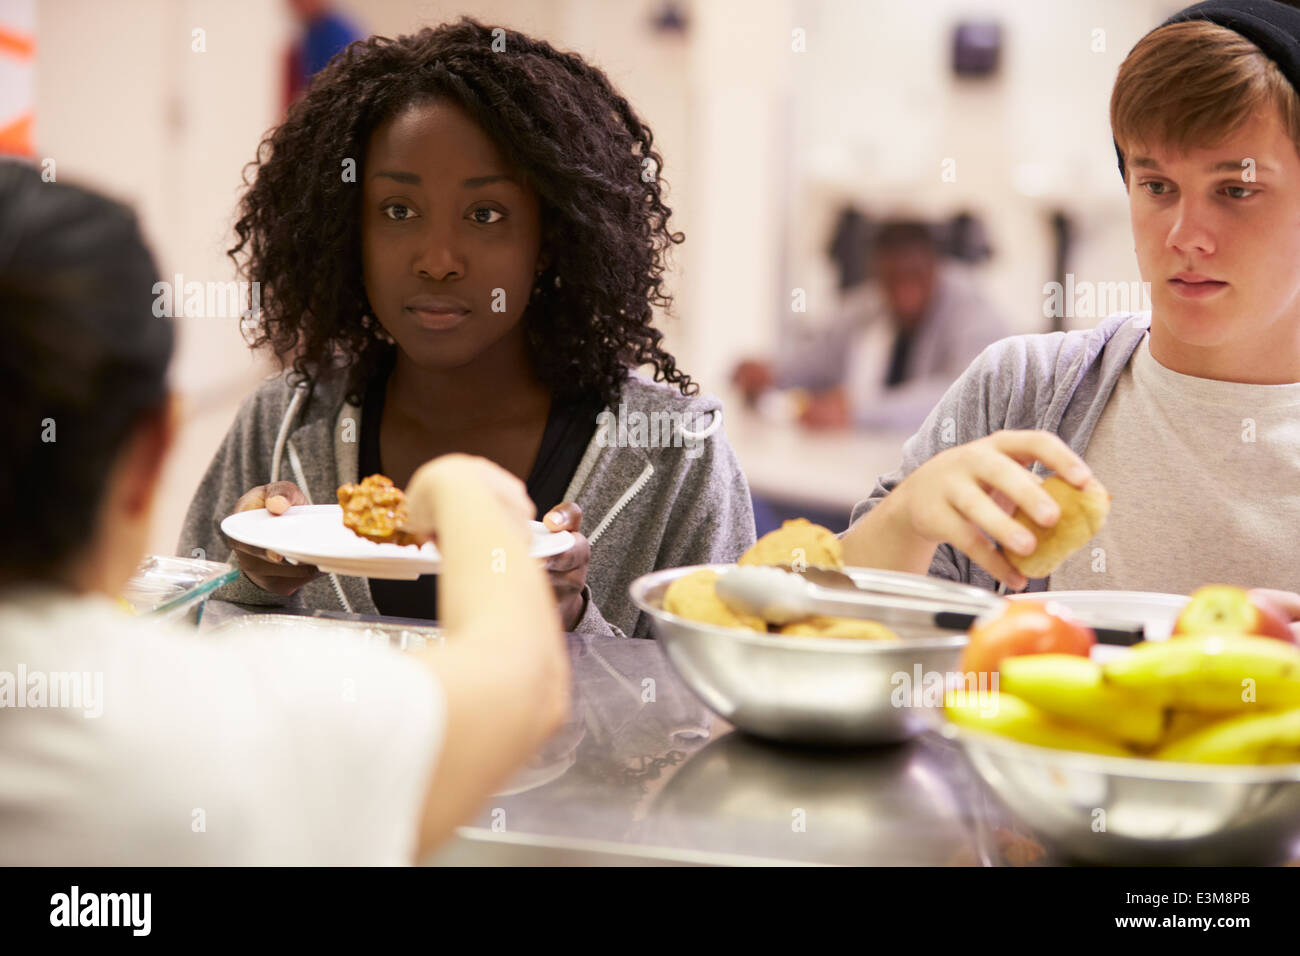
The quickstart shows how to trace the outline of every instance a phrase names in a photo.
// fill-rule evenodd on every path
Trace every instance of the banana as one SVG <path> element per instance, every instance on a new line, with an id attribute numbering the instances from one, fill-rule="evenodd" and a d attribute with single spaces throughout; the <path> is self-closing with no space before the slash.
<path id="1" fill-rule="evenodd" d="M 1042 710 L 1052 717 L 1066 721 L 1080 728 L 1139 747 L 1150 747 L 1158 743 L 1164 731 L 1164 714 L 1161 706 L 1151 703 L 1140 695 L 1105 682 L 1102 667 L 1085 656 L 1066 654 L 1035 654 L 1006 658 L 1000 666 L 999 688 Z"/>
<path id="2" fill-rule="evenodd" d="M 1248 709 L 1280 710 L 1300 706 L 1300 648 L 1277 639 L 1229 634 L 1225 636 L 1182 636 L 1159 642 L 1145 642 L 1134 646 L 1130 651 L 1103 666 L 1106 682 L 1141 695 L 1154 705 L 1202 711 L 1239 712 Z"/>
<path id="3" fill-rule="evenodd" d="M 1026 743 L 1057 749 L 1118 756 L 1131 756 L 1130 752 L 1116 743 L 1090 732 L 1061 724 L 1040 709 L 1009 693 L 999 692 L 990 696 L 950 692 L 946 700 L 946 712 L 950 720 L 961 726 L 993 733 Z"/>
<path id="4" fill-rule="evenodd" d="M 1217 713 L 1201 711 L 1175 710 L 1167 710 L 1166 715 L 1166 722 L 1159 746 L 1166 747 L 1184 738 L 1238 715 L 1230 713 Z"/>
<path id="5" fill-rule="evenodd" d="M 1156 759 L 1191 762 L 1239 764 L 1262 764 L 1300 762 L 1300 707 L 1286 711 L 1246 715 L 1219 722 L 1173 742 L 1154 753 Z"/>

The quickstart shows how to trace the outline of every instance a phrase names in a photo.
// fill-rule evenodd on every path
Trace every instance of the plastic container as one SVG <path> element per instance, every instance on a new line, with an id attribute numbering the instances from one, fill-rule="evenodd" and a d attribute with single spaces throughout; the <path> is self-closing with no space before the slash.
<path id="1" fill-rule="evenodd" d="M 239 573 L 237 569 L 226 563 L 170 556 L 153 555 L 146 558 L 128 581 L 121 596 L 122 601 L 136 614 L 172 621 L 185 621 L 195 626 L 199 623 L 208 597 L 219 588 L 235 580 Z"/>

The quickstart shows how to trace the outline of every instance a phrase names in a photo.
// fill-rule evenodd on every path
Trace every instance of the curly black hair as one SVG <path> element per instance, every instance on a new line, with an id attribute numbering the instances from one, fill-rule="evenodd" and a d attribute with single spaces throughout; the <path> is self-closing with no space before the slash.
<path id="1" fill-rule="evenodd" d="M 528 178 L 541 202 L 542 247 L 549 263 L 523 318 L 534 369 L 557 399 L 596 395 L 613 404 L 630 368 L 653 364 L 655 379 L 676 385 L 685 396 L 699 389 L 662 347 L 663 333 L 652 326 L 653 308 L 672 305 L 663 280 L 668 249 L 685 238 L 667 227 L 671 209 L 663 202 L 662 158 L 653 148 L 653 133 L 601 71 L 577 56 L 511 30 L 466 19 L 393 39 L 377 36 L 353 43 L 316 76 L 304 96 L 259 145 L 239 208 L 238 243 L 228 252 L 244 277 L 260 282 L 261 309 L 245 328 L 253 347 L 268 346 L 305 379 L 333 366 L 349 369 L 349 392 L 355 401 L 390 348 L 365 295 L 361 251 L 361 167 L 373 129 L 413 103 L 446 98 L 464 108 Z M 345 162 L 356 163 L 356 175 L 344 181 Z"/>

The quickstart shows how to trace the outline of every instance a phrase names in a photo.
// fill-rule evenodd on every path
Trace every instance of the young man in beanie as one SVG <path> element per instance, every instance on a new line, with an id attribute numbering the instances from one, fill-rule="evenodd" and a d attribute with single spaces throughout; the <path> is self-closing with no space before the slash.
<path id="1" fill-rule="evenodd" d="M 1293 560 L 1295 531 L 1300 524 L 1300 106 L 1300 10 L 1275 0 L 1219 0 L 1188 7 L 1142 39 L 1121 65 L 1111 100 L 1111 119 L 1142 278 L 1151 285 L 1152 313 L 1113 315 L 1091 330 L 1011 337 L 988 348 L 951 388 L 905 447 L 903 464 L 856 507 L 843 544 L 847 563 L 926 573 L 994 588 L 1000 581 L 1013 590 L 1120 589 L 1186 593 L 1212 581 L 1300 591 L 1300 566 Z M 1094 476 L 1112 493 L 1112 512 L 1100 533 L 1048 578 L 1025 580 L 1002 551 L 1030 552 L 1035 540 L 1008 516 L 1018 506 L 1045 526 L 1055 523 L 1060 510 L 1040 486 L 1045 473 L 1054 471 L 1079 488 Z"/>

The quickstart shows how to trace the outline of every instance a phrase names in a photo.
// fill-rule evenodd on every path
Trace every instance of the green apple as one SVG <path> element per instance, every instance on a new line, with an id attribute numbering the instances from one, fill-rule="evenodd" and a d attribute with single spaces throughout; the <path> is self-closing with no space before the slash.
<path id="1" fill-rule="evenodd" d="M 1287 616 L 1269 600 L 1261 595 L 1253 595 L 1246 588 L 1224 585 L 1207 585 L 1196 590 L 1178 617 L 1173 630 L 1173 635 L 1241 634 L 1271 637 L 1296 644 Z"/>

